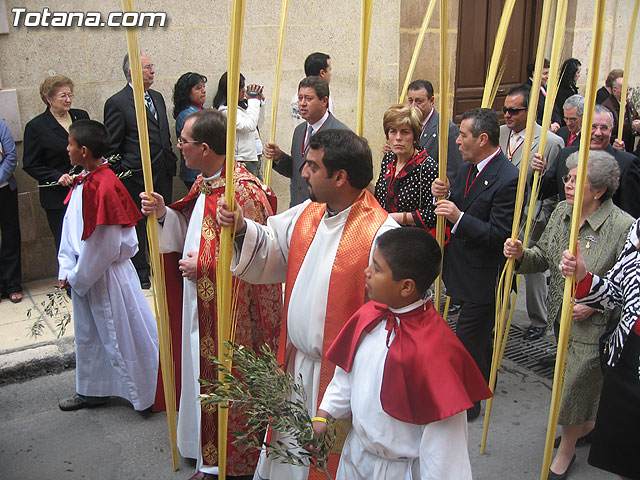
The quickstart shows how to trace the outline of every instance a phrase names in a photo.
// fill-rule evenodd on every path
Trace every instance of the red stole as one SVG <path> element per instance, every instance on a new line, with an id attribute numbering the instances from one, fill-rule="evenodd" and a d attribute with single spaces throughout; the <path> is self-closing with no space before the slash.
<path id="1" fill-rule="evenodd" d="M 198 258 L 196 283 L 200 345 L 200 377 L 206 379 L 217 379 L 217 373 L 207 357 L 217 355 L 216 265 L 219 247 L 219 227 L 216 220 L 217 201 L 224 193 L 226 184 L 223 170 L 222 174 L 209 185 L 205 184 L 200 175 L 186 197 L 170 206 L 174 211 L 191 210 L 200 194 L 205 193 L 205 199 Z M 267 285 L 250 285 L 233 278 L 234 290 L 238 281 L 238 326 L 236 332 L 236 341 L 251 348 L 260 346 L 251 344 L 250 339 L 254 335 L 272 346 L 276 347 L 277 329 L 281 311 L 281 284 Z M 236 183 L 236 199 L 245 209 L 246 216 L 260 223 L 265 223 L 267 217 L 273 214 L 272 206 L 277 202 L 272 192 L 255 179 L 239 162 L 233 172 Z M 177 394 L 179 399 L 182 316 L 182 279 L 175 263 L 166 270 L 167 297 L 170 301 L 171 326 L 177 385 Z M 241 430 L 248 420 L 241 410 L 232 407 L 229 411 L 229 435 L 227 443 L 227 472 L 231 475 L 246 475 L 254 470 L 259 451 L 233 445 L 231 432 Z M 201 415 L 201 446 L 204 465 L 210 466 L 218 464 L 217 417 L 217 407 L 213 405 L 203 405 Z M 160 376 L 156 396 L 156 412 L 163 403 Z M 182 256 L 178 254 L 165 254 L 165 266 L 171 258 L 175 262 Z"/>
<path id="2" fill-rule="evenodd" d="M 323 340 L 323 353 L 327 350 L 349 317 L 364 303 L 366 294 L 364 270 L 368 266 L 371 247 L 378 231 L 389 215 L 368 191 L 363 190 L 353 203 L 341 236 L 330 276 Z M 285 289 L 285 304 L 278 354 L 278 362 L 286 368 L 289 360 L 294 358 L 295 347 L 287 344 L 287 315 L 292 289 L 304 259 L 317 231 L 318 227 L 326 212 L 326 203 L 311 202 L 300 215 L 294 228 L 289 249 Z M 323 358 L 321 368 L 318 398 L 319 403 L 333 375 L 334 367 Z M 329 469 L 335 476 L 341 445 L 335 454 L 330 455 Z M 325 477 L 312 469 L 309 476 L 309 480 Z"/>
<path id="3" fill-rule="evenodd" d="M 326 353 L 327 358 L 348 372 L 351 370 L 359 341 L 365 333 L 370 332 L 380 321 L 386 321 L 389 334 L 394 331 L 395 337 L 390 345 L 387 339 L 388 350 L 385 362 L 380 398 L 383 410 L 394 418 L 412 424 L 423 425 L 450 417 L 471 407 L 474 402 L 491 397 L 491 393 L 475 362 L 455 335 L 429 302 L 405 313 L 393 313 L 385 305 L 371 301 L 360 308 L 344 327 Z M 397 324 L 396 317 L 401 320 Z"/>
<path id="4" fill-rule="evenodd" d="M 122 183 L 109 167 L 106 162 L 86 174 L 75 177 L 72 187 L 64 201 L 65 206 L 69 201 L 76 185 L 83 183 L 82 202 L 83 231 L 81 240 L 86 240 L 94 231 L 98 225 L 120 225 L 124 228 L 135 226 L 142 216 L 136 205 Z"/>

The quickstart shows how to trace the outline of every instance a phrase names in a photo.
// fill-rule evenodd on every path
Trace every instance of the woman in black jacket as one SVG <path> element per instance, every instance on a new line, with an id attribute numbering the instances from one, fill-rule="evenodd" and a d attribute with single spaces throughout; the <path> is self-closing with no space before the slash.
<path id="1" fill-rule="evenodd" d="M 68 129 L 72 122 L 78 119 L 89 119 L 87 111 L 71 108 L 74 84 L 67 76 L 51 76 L 46 78 L 40 87 L 40 96 L 47 107 L 45 111 L 28 122 L 25 128 L 23 148 L 23 169 L 39 182 L 40 202 L 46 213 L 48 222 L 53 235 L 57 251 L 59 247 L 63 220 L 66 208 L 63 202 L 69 191 L 72 179 L 69 173 L 71 166 L 67 151 L 68 139 Z M 56 181 L 59 185 L 50 185 Z"/>
<path id="2" fill-rule="evenodd" d="M 581 62 L 575 58 L 569 58 L 562 65 L 560 73 L 560 82 L 555 102 L 555 110 L 559 112 L 563 112 L 563 107 L 565 102 L 569 97 L 578 93 L 577 83 L 581 73 Z M 565 126 L 566 124 L 562 118 L 561 126 Z"/>

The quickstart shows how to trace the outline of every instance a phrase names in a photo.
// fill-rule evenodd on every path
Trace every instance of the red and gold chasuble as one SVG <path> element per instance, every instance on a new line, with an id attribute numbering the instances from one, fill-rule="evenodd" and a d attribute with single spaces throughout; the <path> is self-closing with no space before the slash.
<path id="1" fill-rule="evenodd" d="M 196 285 L 200 344 L 200 377 L 209 380 L 217 378 L 217 373 L 208 358 L 217 354 L 216 263 L 218 258 L 220 229 L 216 220 L 217 199 L 225 194 L 224 169 L 222 175 L 209 184 L 204 183 L 200 175 L 187 196 L 169 207 L 175 210 L 192 210 L 200 193 L 206 194 L 198 256 Z M 282 309 L 282 290 L 280 284 L 251 285 L 234 277 L 233 286 L 238 292 L 235 342 L 256 350 L 265 342 L 276 350 Z M 245 217 L 264 225 L 275 210 L 275 196 L 241 165 L 237 164 L 234 173 L 236 184 L 236 200 L 243 209 Z M 211 404 L 202 406 L 201 423 L 201 442 L 203 462 L 205 466 L 214 466 L 218 464 L 217 431 L 217 407 Z M 169 279 L 167 274 L 167 297 L 175 301 L 179 299 L 180 311 L 176 315 L 176 308 L 170 306 L 172 340 L 176 370 L 180 372 L 179 361 L 180 357 L 182 317 L 181 306 L 182 295 L 176 292 L 176 288 L 182 289 L 182 281 L 176 263 L 166 271 L 172 271 L 177 278 Z M 229 433 L 227 449 L 227 474 L 236 476 L 253 474 L 259 455 L 259 450 L 239 448 L 231 443 L 236 438 Z M 248 418 L 240 409 L 230 408 L 229 413 L 229 432 L 240 431 L 245 428 Z M 174 259 L 180 259 L 178 255 L 170 254 Z M 158 393 L 162 393 L 162 387 L 159 383 Z"/>
<path id="2" fill-rule="evenodd" d="M 329 284 L 323 341 L 323 355 L 318 396 L 318 406 L 333 375 L 335 365 L 324 358 L 324 354 L 349 318 L 364 304 L 366 298 L 364 269 L 368 266 L 372 244 L 378 231 L 389 215 L 368 191 L 363 190 L 353 203 L 342 233 L 332 268 Z M 307 252 L 317 231 L 318 227 L 326 212 L 326 204 L 311 202 L 300 215 L 294 228 L 288 255 L 285 291 L 285 306 L 279 345 L 278 358 L 280 365 L 294 357 L 295 347 L 291 344 L 287 346 L 287 315 L 292 289 Z M 342 444 L 336 446 L 329 460 L 329 471 L 335 476 Z M 326 477 L 312 469 L 309 475 L 309 480 Z"/>

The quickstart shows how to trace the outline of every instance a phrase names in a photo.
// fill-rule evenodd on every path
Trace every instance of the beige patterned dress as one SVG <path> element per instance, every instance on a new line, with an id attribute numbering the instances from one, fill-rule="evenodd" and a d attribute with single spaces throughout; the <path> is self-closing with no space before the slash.
<path id="1" fill-rule="evenodd" d="M 596 311 L 583 321 L 572 320 L 571 324 L 564 375 L 564 388 L 558 422 L 562 425 L 577 425 L 595 419 L 603 379 L 599 362 L 598 341 L 605 329 L 609 319 L 620 314 L 619 309 L 612 311 Z M 559 324 L 564 286 L 564 280 L 558 267 L 564 250 L 568 248 L 573 207 L 562 200 L 555 209 L 537 245 L 529 249 L 525 249 L 524 256 L 519 266 L 518 273 L 544 272 L 547 268 L 552 272 L 548 295 L 548 318 L 552 318 Z M 622 250 L 630 227 L 635 219 L 614 205 L 611 199 L 606 199 L 601 205 L 580 227 L 578 237 L 582 253 L 588 271 L 602 276 L 614 265 L 619 254 Z"/>

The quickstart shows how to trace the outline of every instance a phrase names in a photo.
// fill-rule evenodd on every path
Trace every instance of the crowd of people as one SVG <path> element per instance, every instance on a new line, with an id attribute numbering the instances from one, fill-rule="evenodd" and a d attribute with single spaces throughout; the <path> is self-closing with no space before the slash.
<path id="1" fill-rule="evenodd" d="M 25 125 L 22 168 L 36 180 L 58 254 L 60 287 L 69 289 L 73 301 L 76 351 L 76 392 L 58 405 L 64 411 L 106 404 L 112 396 L 128 399 L 136 410 L 163 410 L 157 327 L 141 290 L 151 286 L 146 233 L 147 216 L 158 220 L 179 386 L 178 445 L 183 457 L 197 459 L 193 480 L 217 479 L 217 410 L 198 403 L 201 379 L 216 376 L 208 357 L 215 354 L 217 337 L 216 270 L 221 226 L 236 229 L 232 270 L 238 288 L 236 342 L 254 349 L 269 344 L 286 370 L 301 381 L 315 433 L 323 436 L 328 420 L 351 418 L 352 426 L 341 455 L 328 460 L 340 479 L 471 479 L 466 423 L 481 415 L 481 401 L 492 396 L 487 386 L 492 356 L 496 285 L 506 258 L 515 258 L 518 273 L 525 274 L 527 310 L 531 323 L 524 333 L 524 342 L 539 339 L 551 326 L 558 336 L 564 276 L 575 274 L 579 283 L 572 315 L 559 423 L 563 428 L 548 478 L 567 479 L 579 442 L 593 441 L 590 463 L 629 479 L 640 477 L 640 463 L 634 453 L 640 439 L 639 318 L 638 220 L 640 213 L 640 160 L 633 141 L 640 132 L 640 116 L 629 102 L 623 120 L 619 118 L 623 71 L 613 69 L 599 93 L 590 133 L 589 162 L 580 218 L 578 255 L 566 251 L 572 219 L 584 101 L 577 88 L 581 66 L 577 58 L 565 61 L 544 151 L 539 151 L 549 63 L 545 61 L 534 133 L 525 132 L 534 64 L 528 66 L 529 81 L 508 90 L 503 105 L 504 126 L 494 110 L 479 107 L 463 113 L 460 125 L 449 122 L 446 159 L 439 150 L 439 120 L 432 83 L 420 79 L 409 84 L 406 105 L 391 105 L 381 120 L 386 139 L 377 173 L 369 143 L 338 120 L 330 91 L 331 57 L 318 51 L 308 56 L 290 114 L 295 125 L 289 154 L 272 142 L 262 143 L 259 131 L 265 98 L 263 87 L 240 76 L 238 105 L 227 105 L 227 73 L 222 74 L 211 106 L 207 105 L 206 76 L 191 71 L 181 76 L 173 89 L 173 113 L 180 161 L 174 153 L 164 97 L 152 88 L 156 69 L 147 54 L 141 57 L 154 193 L 145 193 L 129 57 L 121 65 L 128 84 L 104 103 L 104 126 L 72 106 L 74 84 L 67 76 L 47 76 L 39 91 L 47 109 Z M 234 444 L 230 432 L 226 471 L 230 478 L 305 480 L 310 467 L 283 463 L 268 452 Z M 537 170 L 542 175 L 541 194 L 535 201 L 532 236 L 527 247 L 510 239 L 523 146 L 527 134 L 533 135 L 527 184 Z M 21 298 L 19 218 L 1 214 L 0 293 L 17 303 Z M 16 150 L 7 126 L 0 121 L 0 198 L 17 209 Z M 236 107 L 236 203 L 232 210 L 225 201 L 226 116 Z M 276 196 L 261 181 L 263 154 L 276 172 L 290 179 L 290 208 L 278 215 Z M 455 335 L 430 302 L 431 289 L 442 265 L 442 280 L 458 314 Z M 231 407 L 229 432 L 241 431 L 249 419 L 245 411 Z M 433 238 L 437 216 L 447 219 L 447 240 L 442 252 Z M 174 203 L 173 179 L 177 173 L 190 192 Z M 290 436 L 275 431 L 269 441 L 300 449 Z M 446 161 L 447 180 L 438 179 L 439 164 Z M 619 121 L 625 125 L 622 141 L 615 138 Z"/>

